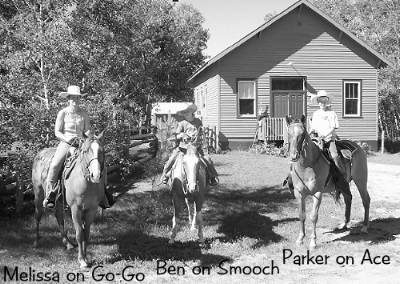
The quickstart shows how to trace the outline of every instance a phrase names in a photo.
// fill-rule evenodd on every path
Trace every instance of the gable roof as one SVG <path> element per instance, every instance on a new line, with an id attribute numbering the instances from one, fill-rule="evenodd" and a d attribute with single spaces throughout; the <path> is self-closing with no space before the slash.
<path id="1" fill-rule="evenodd" d="M 244 43 L 251 38 L 270 26 L 270 25 L 279 20 L 297 8 L 301 7 L 301 5 L 305 5 L 322 17 L 356 42 L 363 47 L 372 54 L 379 60 L 378 67 L 383 66 L 393 66 L 393 63 L 391 62 L 378 52 L 371 47 L 365 42 L 356 36 L 344 27 L 338 23 L 332 18 L 323 12 L 312 4 L 306 0 L 300 0 L 289 7 L 285 10 L 250 33 L 237 42 L 232 45 L 214 57 L 212 58 L 192 74 L 188 80 L 189 82 L 208 67 L 219 60 L 227 54 Z"/>

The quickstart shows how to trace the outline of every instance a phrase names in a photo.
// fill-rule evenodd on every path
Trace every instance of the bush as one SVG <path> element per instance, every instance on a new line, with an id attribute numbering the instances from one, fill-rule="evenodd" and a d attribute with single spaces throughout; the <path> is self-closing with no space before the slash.
<path id="1" fill-rule="evenodd" d="M 285 157 L 285 159 L 288 155 L 288 149 L 289 151 L 287 144 L 286 144 L 281 147 L 277 147 L 275 143 L 261 142 L 257 142 L 259 143 L 254 144 L 249 148 L 249 152 L 257 154 L 265 154 L 273 156 Z"/>

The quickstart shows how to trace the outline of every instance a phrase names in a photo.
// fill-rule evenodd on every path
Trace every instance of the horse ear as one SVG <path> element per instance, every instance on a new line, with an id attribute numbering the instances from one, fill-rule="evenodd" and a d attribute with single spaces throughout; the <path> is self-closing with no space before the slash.
<path id="1" fill-rule="evenodd" d="M 292 118 L 291 118 L 286 115 L 285 118 L 287 125 L 290 125 L 292 121 Z"/>
<path id="2" fill-rule="evenodd" d="M 98 139 L 102 139 L 107 128 L 107 126 L 97 137 Z"/>
<path id="3" fill-rule="evenodd" d="M 85 141 L 88 137 L 84 132 L 82 132 L 82 136 Z"/>

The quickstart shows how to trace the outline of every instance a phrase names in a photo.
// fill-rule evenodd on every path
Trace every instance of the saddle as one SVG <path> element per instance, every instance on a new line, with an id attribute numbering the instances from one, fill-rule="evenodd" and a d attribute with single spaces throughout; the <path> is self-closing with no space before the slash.
<path id="1" fill-rule="evenodd" d="M 72 150 L 69 155 L 64 162 L 57 181 L 56 187 L 57 193 L 56 198 L 56 202 L 64 202 L 64 204 L 66 204 L 65 199 L 65 188 L 64 181 L 68 178 L 78 159 L 79 153 L 78 149 L 75 148 L 73 152 Z"/>
<path id="2" fill-rule="evenodd" d="M 340 153 L 343 157 L 343 158 L 350 159 L 351 159 L 354 153 L 357 149 L 350 140 L 336 140 L 335 143 L 339 154 Z"/>

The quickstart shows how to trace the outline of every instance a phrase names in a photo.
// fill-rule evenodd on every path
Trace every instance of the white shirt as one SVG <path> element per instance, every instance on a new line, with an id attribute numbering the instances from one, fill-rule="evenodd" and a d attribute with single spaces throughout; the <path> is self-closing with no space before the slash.
<path id="1" fill-rule="evenodd" d="M 333 141 L 334 140 L 336 139 L 336 134 L 335 130 L 329 135 L 327 135 L 329 131 L 333 128 L 335 129 L 339 128 L 339 125 L 336 113 L 332 110 L 326 110 L 320 109 L 316 111 L 315 111 L 313 115 L 312 122 L 312 128 L 316 130 L 321 135 L 326 136 L 325 141 L 329 141 L 334 137 Z"/>

